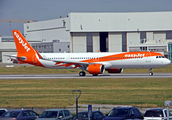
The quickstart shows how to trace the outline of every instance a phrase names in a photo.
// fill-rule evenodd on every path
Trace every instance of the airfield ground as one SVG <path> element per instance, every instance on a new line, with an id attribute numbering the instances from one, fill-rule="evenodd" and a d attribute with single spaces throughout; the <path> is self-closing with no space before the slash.
<path id="1" fill-rule="evenodd" d="M 96 104 L 101 104 L 102 106 L 107 105 L 128 105 L 135 106 L 141 109 L 144 108 L 151 108 L 164 107 L 164 100 L 172 100 L 172 94 L 171 96 L 172 86 L 172 78 L 161 79 L 163 78 L 149 79 L 138 79 L 140 78 L 134 79 L 96 79 L 92 78 L 88 79 L 56 79 L 39 79 L 33 80 L 29 79 L 25 80 L 0 80 L 0 95 L 1 97 L 0 102 L 0 106 L 4 108 L 22 108 L 20 107 L 29 108 L 43 108 L 47 109 L 52 108 L 68 108 L 75 105 L 75 100 L 72 94 L 72 90 L 77 89 L 82 91 L 81 95 L 79 99 L 79 104 L 85 104 L 83 105 L 93 104 L 98 105 Z M 42 68 L 38 67 L 28 66 L 24 66 L 26 65 L 18 67 L 0 67 L 0 74 L 23 74 L 28 73 L 30 74 L 35 72 L 43 74 L 46 73 L 53 73 L 61 74 L 62 71 Z M 172 66 L 170 66 L 163 68 L 154 69 L 154 72 L 158 71 L 159 72 L 172 72 Z M 67 70 L 68 73 L 79 72 L 72 70 Z M 128 71 L 135 72 L 135 69 L 125 70 Z M 136 73 L 143 70 L 137 69 Z M 80 109 L 85 107 L 79 106 L 79 110 Z M 101 110 L 107 107 L 103 107 L 99 109 Z M 146 72 L 149 70 L 144 70 Z"/>

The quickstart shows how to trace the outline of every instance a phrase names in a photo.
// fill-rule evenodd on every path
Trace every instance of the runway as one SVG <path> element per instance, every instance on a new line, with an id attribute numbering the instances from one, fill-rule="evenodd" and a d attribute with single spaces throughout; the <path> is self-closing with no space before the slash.
<path id="1" fill-rule="evenodd" d="M 17 74 L 19 75 L 12 74 L 4 75 L 0 75 L 0 78 L 1 80 L 6 79 L 73 79 L 90 78 L 115 78 L 113 79 L 118 78 L 172 78 L 172 73 L 154 73 L 154 75 L 153 76 L 149 76 L 149 73 L 122 73 L 120 74 L 102 74 L 97 76 L 93 76 L 90 74 L 85 75 L 87 76 L 80 76 L 77 74 Z"/>

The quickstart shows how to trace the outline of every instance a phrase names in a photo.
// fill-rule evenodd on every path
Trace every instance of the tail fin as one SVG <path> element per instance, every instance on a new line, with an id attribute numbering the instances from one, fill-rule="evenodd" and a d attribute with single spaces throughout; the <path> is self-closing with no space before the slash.
<path id="1" fill-rule="evenodd" d="M 38 60 L 42 58 L 39 53 L 32 48 L 32 46 L 31 46 L 20 32 L 21 31 L 16 30 L 12 30 L 12 31 L 14 38 L 17 51 L 18 55 L 17 53 L 17 59 L 21 62 L 29 63 L 30 64 L 44 67 L 40 61 Z"/>
<path id="2" fill-rule="evenodd" d="M 31 46 L 23 36 L 20 32 L 21 31 L 16 30 L 12 30 L 12 31 L 14 38 L 17 51 L 18 55 L 31 55 L 35 54 L 35 52 L 33 48 Z"/>

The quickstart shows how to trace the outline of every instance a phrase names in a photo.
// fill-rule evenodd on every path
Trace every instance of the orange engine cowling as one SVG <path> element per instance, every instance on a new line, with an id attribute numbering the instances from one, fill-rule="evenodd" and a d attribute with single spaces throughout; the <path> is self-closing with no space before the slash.
<path id="1" fill-rule="evenodd" d="M 111 69 L 107 69 L 105 70 L 109 72 L 107 73 L 122 73 L 123 71 L 123 69 L 121 68 L 109 68 Z"/>
<path id="2" fill-rule="evenodd" d="M 104 65 L 100 64 L 92 64 L 88 66 L 87 71 L 91 74 L 102 74 L 103 73 L 105 69 L 104 70 Z"/>

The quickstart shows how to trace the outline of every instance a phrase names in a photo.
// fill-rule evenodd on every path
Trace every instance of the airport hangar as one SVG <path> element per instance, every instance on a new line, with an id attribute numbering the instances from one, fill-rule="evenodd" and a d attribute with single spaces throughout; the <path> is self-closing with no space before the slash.
<path id="1" fill-rule="evenodd" d="M 67 52 L 98 52 L 99 50 L 102 52 L 117 52 L 140 51 L 152 51 L 159 52 L 163 54 L 167 57 L 171 59 L 172 53 L 172 11 L 168 12 L 137 12 L 115 13 L 83 13 L 78 12 L 74 13 L 72 12 L 67 15 L 67 17 L 63 18 L 56 19 L 36 22 L 30 23 L 24 23 L 24 35 L 26 39 L 30 42 L 32 46 L 40 52 L 64 52 L 66 46 Z M 67 44 L 61 48 L 54 45 L 50 45 L 51 41 L 52 43 L 57 42 L 60 46 L 62 42 Z M 55 47 L 56 51 L 48 50 Z"/>

